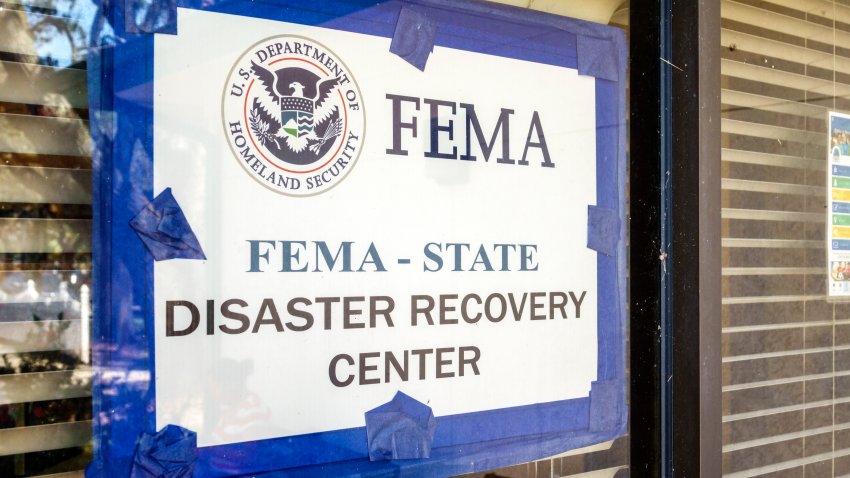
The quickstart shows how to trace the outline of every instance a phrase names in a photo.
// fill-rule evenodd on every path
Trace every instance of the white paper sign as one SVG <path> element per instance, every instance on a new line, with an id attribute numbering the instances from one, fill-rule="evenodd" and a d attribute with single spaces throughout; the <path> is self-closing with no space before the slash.
<path id="1" fill-rule="evenodd" d="M 424 73 L 389 52 L 390 39 L 301 25 L 180 9 L 177 36 L 158 35 L 155 40 L 154 193 L 170 187 L 205 251 L 206 261 L 173 260 L 155 263 L 155 347 L 157 428 L 173 422 L 198 432 L 199 447 L 364 426 L 364 412 L 386 402 L 399 390 L 432 407 L 437 416 L 520 406 L 586 396 L 597 373 L 597 253 L 587 248 L 587 205 L 596 203 L 595 80 L 568 69 L 435 46 Z"/>

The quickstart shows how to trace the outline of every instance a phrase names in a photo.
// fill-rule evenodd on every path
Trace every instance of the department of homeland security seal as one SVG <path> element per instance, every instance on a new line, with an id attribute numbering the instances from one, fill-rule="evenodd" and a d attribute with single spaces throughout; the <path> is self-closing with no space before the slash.
<path id="1" fill-rule="evenodd" d="M 308 38 L 291 35 L 283 35 L 265 39 L 250 47 L 235 63 L 228 77 L 223 96 L 222 111 L 225 135 L 235 157 L 248 174 L 265 186 L 279 193 L 294 196 L 309 196 L 325 192 L 340 182 L 350 173 L 358 158 L 364 137 L 365 117 L 360 91 L 351 73 L 340 59 L 325 46 Z"/>

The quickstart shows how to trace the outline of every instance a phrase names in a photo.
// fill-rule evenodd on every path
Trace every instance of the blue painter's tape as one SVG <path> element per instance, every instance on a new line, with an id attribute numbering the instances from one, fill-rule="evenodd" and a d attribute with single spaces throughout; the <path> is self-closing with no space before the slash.
<path id="1" fill-rule="evenodd" d="M 102 460 L 94 459 L 89 463 L 87 464 L 83 475 L 87 478 L 95 478 L 99 477 L 104 476 L 103 469 L 104 468 Z"/>
<path id="2" fill-rule="evenodd" d="M 624 405 L 625 389 L 624 382 L 621 378 L 617 380 L 596 381 L 591 384 L 590 401 L 590 411 L 589 430 L 594 432 L 615 430 L 624 426 L 626 421 Z"/>
<path id="3" fill-rule="evenodd" d="M 194 475 L 195 464 L 197 460 L 197 444 L 196 433 L 176 425 L 168 425 L 155 434 L 143 432 L 139 439 L 131 471 L 130 478 L 157 478 L 161 477 L 176 478 L 190 478 Z"/>
<path id="4" fill-rule="evenodd" d="M 437 33 L 437 24 L 424 14 L 411 9 L 402 7 L 400 11 L 394 34 L 390 46 L 390 52 L 399 56 L 423 72 L 427 61 L 433 47 Z"/>
<path id="5" fill-rule="evenodd" d="M 166 189 L 144 207 L 130 222 L 130 226 L 137 234 L 156 261 L 179 258 L 205 260 L 206 257 L 182 210 L 173 195 L 170 187 Z"/>
<path id="6" fill-rule="evenodd" d="M 619 73 L 618 62 L 616 56 L 610 53 L 615 50 L 615 43 L 610 39 L 578 35 L 577 40 L 577 61 L 579 74 L 614 81 L 619 81 Z"/>
<path id="7" fill-rule="evenodd" d="M 156 33 L 177 35 L 177 0 L 124 0 L 125 13 L 124 18 L 125 32 L 139 34 L 145 33 L 150 34 Z"/>
<path id="8" fill-rule="evenodd" d="M 430 407 L 399 391 L 391 401 L 367 412 L 365 416 L 369 456 L 370 461 L 430 458 L 436 426 L 436 420 Z"/>
<path id="9" fill-rule="evenodd" d="M 592 205 L 588 205 L 588 212 L 587 247 L 608 256 L 615 256 L 617 249 L 617 244 L 619 240 L 620 225 L 617 211 L 612 209 Z"/>

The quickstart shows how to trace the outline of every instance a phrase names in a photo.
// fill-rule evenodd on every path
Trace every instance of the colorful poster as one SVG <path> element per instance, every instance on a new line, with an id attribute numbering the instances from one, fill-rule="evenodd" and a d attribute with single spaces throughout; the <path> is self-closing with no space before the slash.
<path id="1" fill-rule="evenodd" d="M 828 291 L 829 297 L 850 297 L 850 116 L 834 112 L 829 112 L 829 141 L 827 194 L 828 200 L 827 241 L 827 262 L 829 274 Z"/>

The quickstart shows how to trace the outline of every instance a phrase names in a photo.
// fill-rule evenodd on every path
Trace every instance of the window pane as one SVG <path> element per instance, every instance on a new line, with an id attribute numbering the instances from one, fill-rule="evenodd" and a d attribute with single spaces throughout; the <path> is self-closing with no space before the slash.
<path id="1" fill-rule="evenodd" d="M 850 303 L 828 298 L 826 254 L 828 111 L 850 112 L 850 56 L 846 47 L 850 34 L 850 8 L 844 2 L 775 0 L 770 2 L 722 1 L 722 181 L 723 464 L 724 476 L 842 476 L 850 473 L 849 397 L 850 366 L 845 328 L 850 327 Z"/>
<path id="2" fill-rule="evenodd" d="M 97 8 L 86 0 L 6 0 L 0 3 L 0 208 L 0 477 L 37 476 L 68 473 L 78 477 L 92 456 L 91 331 L 91 291 L 92 245 L 92 172 L 86 68 L 88 37 Z M 497 476 L 570 476 L 594 471 L 605 477 L 628 470 L 628 435 L 613 441 L 535 462 L 494 471 Z M 626 28 L 628 13 L 626 5 L 613 10 L 590 1 L 573 5 L 552 5 L 540 9 Z"/>
<path id="3" fill-rule="evenodd" d="M 0 476 L 37 476 L 81 470 L 91 458 L 91 396 L 89 363 L 91 232 L 91 169 L 86 78 L 86 34 L 93 6 L 87 2 L 45 1 L 13 1 L 0 4 Z"/>

